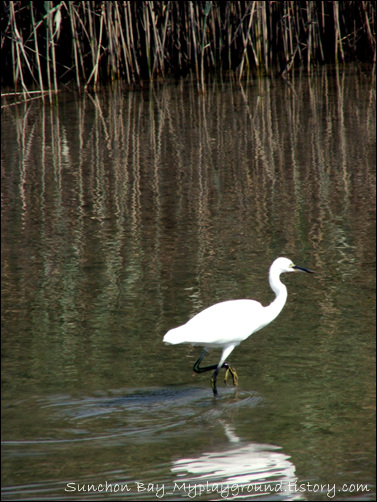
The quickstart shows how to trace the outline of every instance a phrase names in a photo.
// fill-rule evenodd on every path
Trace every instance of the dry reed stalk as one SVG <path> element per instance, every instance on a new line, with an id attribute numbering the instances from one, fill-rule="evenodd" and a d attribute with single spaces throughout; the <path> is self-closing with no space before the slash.
<path id="1" fill-rule="evenodd" d="M 154 52 L 153 65 L 151 65 L 150 77 L 152 81 L 155 70 L 157 61 L 159 57 L 159 42 L 158 37 L 156 32 L 154 12 L 151 3 L 153 2 L 147 1 L 147 8 L 145 12 L 146 16 L 150 22 L 148 22 L 148 31 L 152 30 L 154 42 Z M 150 55 L 151 59 L 152 59 L 151 53 Z M 149 29 L 149 24 L 151 26 Z M 149 49 L 151 50 L 151 45 Z"/>
<path id="2" fill-rule="evenodd" d="M 339 52 L 340 56 L 341 61 L 344 61 L 344 56 L 342 44 L 341 34 L 340 30 L 339 13 L 339 1 L 333 1 L 333 15 L 334 19 L 335 39 L 335 61 L 338 62 L 338 54 Z"/>
<path id="3" fill-rule="evenodd" d="M 218 51 L 219 55 L 222 51 L 222 47 L 221 38 L 220 36 L 217 40 L 216 31 L 217 11 L 213 7 L 210 12 L 210 16 L 208 24 L 210 31 L 213 35 L 210 38 L 211 50 L 213 46 L 214 51 L 212 49 L 210 52 L 210 64 L 216 71 L 217 65 L 217 60 L 213 53 L 215 51 Z"/>
<path id="4" fill-rule="evenodd" d="M 192 37 L 192 41 L 194 54 L 195 70 L 198 86 L 198 90 L 200 93 L 200 88 L 199 84 L 200 80 L 199 68 L 197 58 L 197 50 L 196 33 L 195 22 L 194 17 L 193 2 L 189 0 L 189 10 L 191 25 L 191 30 L 190 32 Z"/>
<path id="5" fill-rule="evenodd" d="M 362 1 L 361 3 L 365 19 L 365 23 L 366 27 L 367 35 L 369 39 L 370 43 L 373 48 L 373 65 L 375 65 L 376 61 L 376 43 L 375 36 L 374 36 L 370 25 L 371 25 L 368 14 L 368 5 L 370 8 L 370 2 L 368 2 Z"/>
<path id="6" fill-rule="evenodd" d="M 190 15 L 190 4 L 185 3 L 184 6 L 183 12 L 185 12 L 184 18 L 185 20 L 184 30 L 187 35 L 185 42 L 186 42 L 187 52 L 187 60 L 191 63 L 194 57 L 192 54 L 193 49 L 193 45 L 191 39 L 187 38 L 190 33 L 191 35 L 189 19 L 190 20 L 191 20 Z M 182 36 L 182 39 L 184 39 L 184 36 Z"/>
<path id="7" fill-rule="evenodd" d="M 46 67 L 47 73 L 48 89 L 50 105 L 52 102 L 52 96 L 51 81 L 51 77 L 50 56 L 50 49 L 49 51 L 50 43 L 50 36 L 51 30 L 49 30 L 48 22 L 47 20 L 46 27 Z M 51 2 L 46 2 L 45 6 L 49 6 Z"/>
<path id="8" fill-rule="evenodd" d="M 260 6 L 261 10 L 262 29 L 263 51 L 263 55 L 264 63 L 266 71 L 270 70 L 269 69 L 269 60 L 268 56 L 269 40 L 267 22 L 267 12 L 268 6 L 269 8 L 268 2 L 264 1 L 259 3 L 262 5 Z"/>
<path id="9" fill-rule="evenodd" d="M 122 27 L 121 18 L 118 4 L 116 1 L 114 5 L 115 11 L 116 22 L 119 28 L 119 36 L 121 40 L 121 47 L 123 52 L 124 64 L 127 82 L 130 86 L 131 83 L 130 72 L 130 60 L 131 56 L 129 52 L 128 48 L 126 44 Z"/>
<path id="10" fill-rule="evenodd" d="M 44 90 L 42 73 L 40 57 L 39 50 L 37 33 L 37 29 L 34 16 L 34 7 L 32 3 L 30 7 L 34 39 L 35 52 L 36 56 L 38 72 L 39 80 L 39 84 L 42 94 Z"/>
<path id="11" fill-rule="evenodd" d="M 10 5 L 10 19 L 9 23 L 11 31 L 11 41 L 12 39 L 11 48 L 13 65 L 12 66 L 13 77 L 13 81 L 16 87 L 18 81 L 18 66 L 14 62 L 19 60 L 18 56 L 17 41 L 17 35 L 14 27 L 15 27 L 16 22 L 15 18 L 14 5 L 13 1 Z"/>
<path id="12" fill-rule="evenodd" d="M 28 89 L 27 94 L 28 98 L 27 96 L 26 98 L 24 92 L 20 92 L 4 93 L 1 94 L 2 98 L 7 97 L 11 97 L 16 99 L 12 103 L 8 103 L 1 105 L 1 109 L 6 108 L 20 104 L 21 102 L 24 103 L 29 102 L 35 100 L 39 100 L 45 96 L 50 91 L 46 90 L 43 91 L 39 90 L 33 91 Z M 18 96 L 22 96 L 22 100 L 17 100 Z M 32 94 L 36 94 L 35 98 Z"/>
<path id="13" fill-rule="evenodd" d="M 251 28 L 253 21 L 256 4 L 253 0 L 251 7 L 251 11 L 249 17 L 249 22 L 247 30 L 247 35 L 246 37 L 243 30 L 241 26 L 241 30 L 243 41 L 243 53 L 240 66 L 239 67 L 239 75 L 238 80 L 240 81 L 242 77 L 245 58 L 246 58 L 248 62 L 247 51 L 249 43 L 253 53 L 256 67 L 260 66 L 258 60 L 251 37 L 250 32 L 251 34 Z M 242 22 L 249 10 L 250 5 L 244 16 L 240 24 L 242 24 Z"/>
<path id="14" fill-rule="evenodd" d="M 90 52 L 92 63 L 92 71 L 96 65 L 96 56 L 98 52 L 98 46 L 96 33 L 95 22 L 95 16 L 96 18 L 95 9 L 95 2 L 86 1 L 85 6 L 86 4 L 86 10 L 88 15 L 89 35 L 89 42 L 91 51 Z M 94 10 L 92 10 L 92 5 L 93 7 Z"/>
<path id="15" fill-rule="evenodd" d="M 254 45 L 256 53 L 256 57 L 258 61 L 258 67 L 262 62 L 262 44 L 261 15 L 261 11 L 259 7 L 259 2 L 258 0 L 256 11 L 256 22 L 254 25 L 254 30 L 255 36 Z"/>
<path id="16" fill-rule="evenodd" d="M 110 47 L 111 55 L 111 72 L 112 70 L 111 79 L 113 80 L 117 79 L 119 81 L 121 74 L 122 59 L 120 50 L 122 46 L 120 32 L 122 32 L 122 27 L 117 14 L 117 2 L 111 2 L 111 6 L 108 6 L 107 20 L 108 26 L 108 35 Z"/>
<path id="17" fill-rule="evenodd" d="M 170 9 L 169 7 L 171 2 L 169 1 L 168 0 L 167 6 L 165 10 L 166 13 L 165 22 L 162 35 L 162 40 L 161 42 L 163 53 L 165 49 L 164 50 L 166 39 L 167 29 L 168 25 Z"/>
<path id="18" fill-rule="evenodd" d="M 57 78 L 56 57 L 56 53 L 55 49 L 56 45 L 55 42 L 55 38 L 57 41 L 60 35 L 61 15 L 62 2 L 53 9 L 51 13 L 51 22 L 53 13 L 54 14 L 54 18 L 52 26 L 51 47 L 53 64 L 54 74 L 53 72 L 54 80 L 54 92 L 57 93 L 58 91 Z M 55 24 L 55 29 L 54 27 Z"/>
<path id="19" fill-rule="evenodd" d="M 115 50 L 114 51 L 115 44 L 114 25 L 112 21 L 113 18 L 112 13 L 113 2 L 105 2 L 104 8 L 105 16 L 105 32 L 107 35 L 108 52 L 109 56 L 107 59 L 107 76 L 112 82 L 114 79 L 114 75 L 118 74 L 117 69 L 117 60 Z"/>
<path id="20" fill-rule="evenodd" d="M 307 3 L 306 1 L 307 21 L 306 25 L 307 29 L 307 61 L 308 69 L 310 69 L 311 56 L 312 48 L 312 17 L 311 6 L 312 2 L 308 1 Z"/>
<path id="21" fill-rule="evenodd" d="M 103 2 L 101 6 L 100 29 L 98 43 L 95 64 L 89 77 L 85 85 L 86 90 L 88 86 L 93 76 L 94 76 L 94 85 L 93 83 L 94 90 L 96 90 L 98 85 L 99 65 L 100 56 L 102 39 L 105 13 L 105 7 Z"/>
<path id="22" fill-rule="evenodd" d="M 253 69 L 264 68 L 268 73 L 280 60 L 283 67 L 281 74 L 285 75 L 293 66 L 304 63 L 308 70 L 317 61 L 325 62 L 330 59 L 341 62 L 348 56 L 365 56 L 376 65 L 375 4 L 367 1 L 357 2 L 274 1 L 194 2 L 153 1 L 130 2 L 98 2 L 94 0 L 81 2 L 31 2 L 29 7 L 17 2 L 7 2 L 1 49 L 10 54 L 3 56 L 13 76 L 14 85 L 20 82 L 26 96 L 28 82 L 33 79 L 42 91 L 47 85 L 51 95 L 58 90 L 58 79 L 73 73 L 78 90 L 82 86 L 81 79 L 97 88 L 101 77 L 113 80 L 123 78 L 129 84 L 166 76 L 169 71 L 176 72 L 176 76 L 192 71 L 200 93 L 204 92 L 206 75 L 209 71 L 234 70 L 239 81 Z M 71 42 L 71 54 L 63 53 L 61 45 Z M 334 37 L 334 47 L 329 48 L 324 43 Z M 47 31 L 42 32 L 39 28 L 44 23 Z M 47 48 L 41 54 L 41 43 Z"/>
<path id="23" fill-rule="evenodd" d="M 281 32 L 282 54 L 283 58 L 284 56 L 284 61 L 288 61 L 292 53 L 293 38 L 293 34 L 292 21 L 290 14 L 291 7 L 290 2 L 284 2 L 281 20 Z M 279 38 L 277 32 L 276 43 L 275 41 L 277 47 L 279 44 Z"/>
<path id="24" fill-rule="evenodd" d="M 297 6 L 297 2 L 291 2 L 292 8 L 292 19 L 293 29 L 295 34 L 294 41 L 292 45 L 292 61 L 290 62 L 290 66 L 293 66 L 296 55 L 298 55 L 299 59 L 302 59 L 300 43 L 301 39 L 303 38 L 301 33 L 300 12 L 300 6 Z"/>
<path id="25" fill-rule="evenodd" d="M 321 13 L 320 11 L 321 17 L 321 24 L 320 23 L 318 17 L 318 15 L 316 20 L 317 22 L 317 35 L 316 33 L 317 39 L 317 44 L 319 48 L 322 62 L 325 60 L 324 52 L 322 44 L 322 39 L 321 34 L 322 32 L 322 35 L 324 30 L 321 30 L 321 26 L 324 27 L 325 19 L 324 9 L 324 5 L 322 1 L 321 4 Z"/>
<path id="26" fill-rule="evenodd" d="M 205 8 L 204 11 L 204 19 L 202 28 L 201 32 L 202 32 L 201 55 L 200 81 L 201 88 L 201 92 L 203 95 L 205 91 L 204 78 L 204 67 L 205 49 L 207 49 L 210 45 L 211 44 L 206 44 L 206 31 L 208 14 L 209 14 L 211 6 L 211 2 L 206 2 Z"/>
<path id="27" fill-rule="evenodd" d="M 76 24 L 76 10 L 72 2 L 68 2 L 68 7 L 72 33 L 72 42 L 75 66 L 75 70 L 76 82 L 77 87 L 80 91 L 81 86 L 80 81 L 79 68 L 78 53 L 80 49 L 78 42 L 78 36 Z"/>
<path id="28" fill-rule="evenodd" d="M 80 15 L 77 9 L 75 9 L 75 18 L 76 16 L 75 26 L 80 25 L 83 33 L 90 42 L 91 43 L 90 35 L 86 28 L 90 14 L 86 8 L 85 2 L 81 3 L 83 11 L 83 16 Z M 76 32 L 77 34 L 77 47 L 81 69 L 82 77 L 85 81 L 87 72 L 85 64 L 85 55 L 83 52 L 85 48 L 79 41 L 78 28 Z M 80 68 L 75 71 L 80 74 Z M 96 44 L 96 39 L 94 41 Z M 92 45 L 89 46 L 92 48 Z"/>
<path id="29" fill-rule="evenodd" d="M 14 8 L 14 2 L 11 2 L 10 9 L 11 14 L 10 17 L 12 33 L 12 46 L 15 45 L 15 49 L 12 47 L 12 53 L 16 52 L 17 57 L 12 60 L 17 61 L 14 71 L 16 72 L 14 74 L 15 84 L 18 80 L 18 73 L 20 76 L 22 89 L 23 89 L 24 100 L 26 100 L 29 95 L 29 92 L 25 83 L 24 75 L 23 70 L 22 60 L 24 60 L 29 71 L 31 77 L 38 86 L 38 84 L 35 78 L 30 64 L 29 59 L 26 53 L 22 37 L 18 29 L 16 18 L 16 14 Z"/>
<path id="30" fill-rule="evenodd" d="M 225 21 L 225 25 L 228 27 L 227 32 L 228 52 L 228 70 L 230 71 L 232 67 L 232 55 L 231 48 L 233 36 L 232 35 L 232 25 L 230 22 L 230 9 L 229 2 L 227 2 L 226 8 Z"/>
<path id="31" fill-rule="evenodd" d="M 147 65 L 148 73 L 148 78 L 150 81 L 151 77 L 151 70 L 152 72 L 151 63 L 151 53 L 150 34 L 148 18 L 148 11 L 147 9 L 143 9 L 143 25 L 145 37 L 145 52 Z M 148 6 L 149 2 L 147 2 Z"/>
<path id="32" fill-rule="evenodd" d="M 291 14 L 291 11 L 293 15 L 293 2 L 289 2 L 288 7 L 287 16 L 288 14 L 288 20 L 289 40 L 289 53 L 291 57 L 295 51 L 294 46 L 294 18 Z M 288 61 L 289 57 L 287 60 Z"/>
<path id="33" fill-rule="evenodd" d="M 162 77 L 164 72 L 163 61 L 163 49 L 161 41 L 158 33 L 156 27 L 157 21 L 155 17 L 154 11 L 152 7 L 152 2 L 148 2 L 148 8 L 149 14 L 151 21 L 154 39 L 154 43 L 155 55 L 151 72 L 151 78 L 153 78 L 157 65 L 157 60 L 160 71 Z"/>
<path id="34" fill-rule="evenodd" d="M 57 75 L 55 44 L 55 37 L 59 38 L 60 30 L 61 14 L 62 2 L 55 7 L 54 8 L 51 1 L 49 2 L 45 2 L 44 6 L 46 13 L 44 17 L 46 20 L 46 50 L 47 72 L 49 97 L 50 103 L 52 103 L 53 97 L 53 89 L 55 94 L 58 92 Z M 51 72 L 52 70 L 53 88 L 51 85 Z M 52 60 L 52 67 L 51 69 L 50 62 Z M 56 28 L 54 31 L 54 24 L 55 23 Z"/>
<path id="35" fill-rule="evenodd" d="M 133 55 L 133 60 L 130 56 L 130 62 L 131 68 L 133 75 L 135 71 L 139 81 L 141 77 L 140 74 L 140 69 L 137 58 L 135 48 L 134 38 L 133 33 L 132 20 L 131 7 L 130 2 L 126 1 L 124 4 L 124 9 L 126 24 L 127 46 L 130 47 Z"/>

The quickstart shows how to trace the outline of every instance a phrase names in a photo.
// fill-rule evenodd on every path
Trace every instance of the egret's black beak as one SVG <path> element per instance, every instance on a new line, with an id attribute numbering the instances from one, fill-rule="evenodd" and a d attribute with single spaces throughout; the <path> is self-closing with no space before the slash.
<path id="1" fill-rule="evenodd" d="M 311 270 L 297 265 L 294 265 L 293 268 L 294 269 L 298 271 L 302 271 L 308 273 L 313 273 L 315 272 Z"/>

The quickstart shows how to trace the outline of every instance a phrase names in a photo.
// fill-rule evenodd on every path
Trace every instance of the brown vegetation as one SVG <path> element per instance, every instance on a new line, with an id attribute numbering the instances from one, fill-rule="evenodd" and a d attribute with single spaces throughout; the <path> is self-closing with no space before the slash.
<path id="1" fill-rule="evenodd" d="M 211 74 L 223 75 L 228 72 L 238 80 L 256 71 L 266 73 L 276 72 L 284 76 L 293 66 L 304 65 L 309 69 L 316 64 L 356 60 L 375 64 L 375 2 L 367 1 L 227 1 L 145 1 L 101 2 L 97 1 L 43 2 L 10 1 L 2 3 L 1 12 L 2 85 L 9 85 L 16 90 L 20 85 L 24 95 L 30 97 L 30 88 L 43 92 L 56 93 L 59 84 L 74 82 L 78 89 L 90 87 L 97 89 L 102 81 L 124 80 L 129 86 L 170 76 L 178 78 L 192 72 L 200 91 L 204 91 L 206 77 Z"/>

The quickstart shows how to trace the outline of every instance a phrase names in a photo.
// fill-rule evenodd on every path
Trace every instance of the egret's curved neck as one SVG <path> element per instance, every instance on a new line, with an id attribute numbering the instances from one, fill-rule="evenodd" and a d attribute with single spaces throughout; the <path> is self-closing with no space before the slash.
<path id="1" fill-rule="evenodd" d="M 285 285 L 280 281 L 280 272 L 275 272 L 270 270 L 269 279 L 270 287 L 274 292 L 276 296 L 275 300 L 269 305 L 266 309 L 271 320 L 271 321 L 277 317 L 283 308 L 286 302 L 287 298 L 287 289 Z"/>

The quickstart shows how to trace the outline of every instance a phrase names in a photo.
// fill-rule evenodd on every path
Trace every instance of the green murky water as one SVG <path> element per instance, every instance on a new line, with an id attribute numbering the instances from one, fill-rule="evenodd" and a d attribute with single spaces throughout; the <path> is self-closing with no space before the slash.
<path id="1" fill-rule="evenodd" d="M 2 494 L 4 500 L 126 498 L 180 500 L 218 500 L 234 498 L 260 500 L 375 499 L 375 88 L 366 75 L 320 73 L 293 79 L 291 87 L 280 80 L 261 80 L 240 88 L 217 84 L 201 97 L 189 83 L 138 92 L 111 91 L 95 96 L 62 95 L 57 108 L 51 109 L 37 101 L 2 111 Z M 219 399 L 213 400 L 208 375 L 193 375 L 192 366 L 202 349 L 188 346 L 164 346 L 163 334 L 213 303 L 231 298 L 254 298 L 266 305 L 274 298 L 267 281 L 268 266 L 279 255 L 315 270 L 317 274 L 284 276 L 289 298 L 282 314 L 269 326 L 252 336 L 231 354 L 230 361 L 237 369 L 240 380 L 237 391 L 218 380 Z M 217 362 L 220 354 L 214 350 L 207 358 L 208 364 Z"/>

